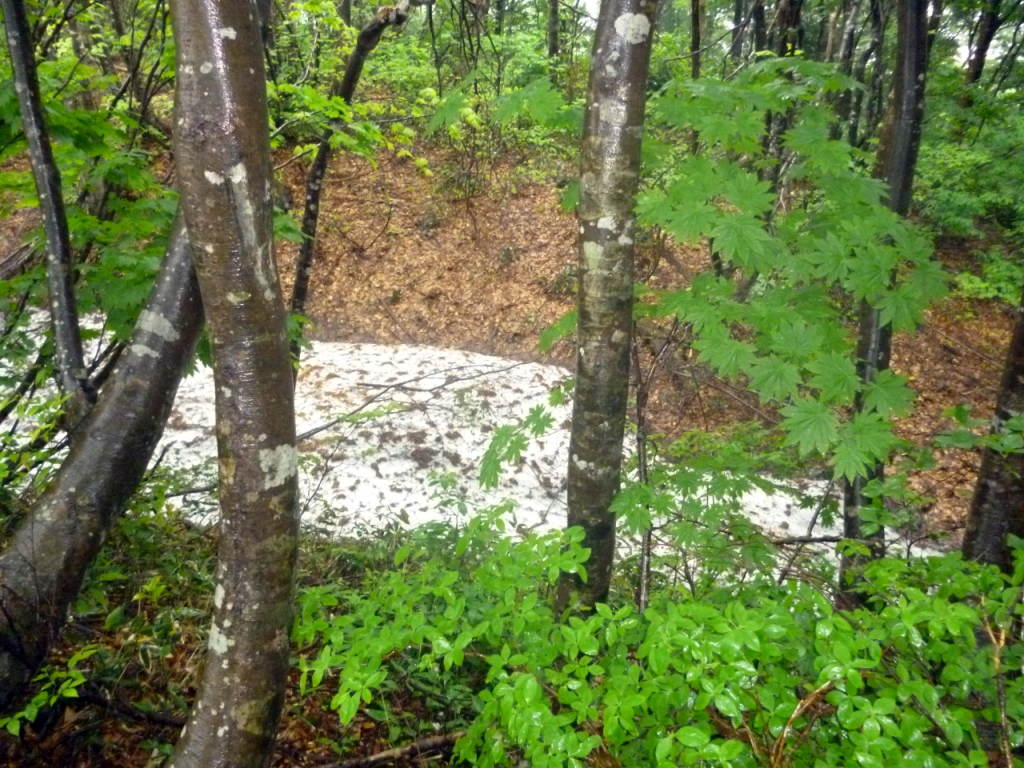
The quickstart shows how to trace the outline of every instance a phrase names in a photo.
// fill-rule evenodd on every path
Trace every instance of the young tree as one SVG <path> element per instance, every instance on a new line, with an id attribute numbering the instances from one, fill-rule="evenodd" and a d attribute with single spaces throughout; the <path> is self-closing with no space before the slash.
<path id="1" fill-rule="evenodd" d="M 903 217 L 909 212 L 913 181 L 922 128 L 928 39 L 927 0 L 900 0 L 897 11 L 897 62 L 891 102 L 882 136 L 874 175 L 888 182 L 888 208 Z M 881 309 L 866 300 L 861 304 L 858 346 L 858 374 L 864 385 L 872 382 L 881 371 L 888 369 L 891 353 L 892 323 L 883 322 Z M 866 484 L 883 475 L 883 465 L 879 463 L 864 475 L 846 484 L 844 494 L 844 537 L 858 540 L 864 536 L 861 511 L 872 503 L 864 494 Z M 883 543 L 880 527 L 873 535 L 872 553 L 880 556 Z M 844 572 L 852 567 L 856 559 L 846 558 L 843 565 Z M 863 405 L 859 396 L 854 406 L 859 409 Z"/>
<path id="2" fill-rule="evenodd" d="M 175 0 L 171 6 L 176 46 L 175 149 L 182 209 L 192 243 L 213 354 L 221 516 L 215 607 L 198 699 L 170 763 L 177 768 L 269 765 L 283 698 L 288 659 L 294 566 L 297 550 L 298 520 L 296 508 L 297 471 L 292 380 L 284 309 L 273 254 L 271 193 L 272 183 L 265 83 L 260 32 L 251 4 L 245 0 Z"/>
<path id="3" fill-rule="evenodd" d="M 71 433 L 85 416 L 91 404 L 84 388 L 85 376 L 82 347 L 72 281 L 72 255 L 60 175 L 54 159 L 43 110 L 35 64 L 33 40 L 23 0 L 4 0 L 1 4 L 22 122 L 41 208 L 47 247 L 47 273 L 51 315 L 56 353 L 58 384 L 66 398 L 67 427 Z"/>
<path id="4" fill-rule="evenodd" d="M 604 0 L 600 11 L 593 50 L 581 153 L 578 274 L 579 278 L 576 382 L 568 464 L 568 526 L 581 526 L 585 532 L 583 545 L 591 550 L 586 584 L 574 575 L 562 574 L 556 604 L 564 611 L 575 591 L 584 607 L 607 599 L 615 550 L 615 518 L 609 507 L 619 488 L 628 389 L 633 306 L 634 200 L 639 178 L 640 152 L 646 101 L 645 93 L 657 0 Z"/>
<path id="5" fill-rule="evenodd" d="M 1007 573 L 1013 573 L 1013 560 L 1007 535 L 1024 537 L 1024 453 L 1001 453 L 991 448 L 985 448 L 968 516 L 962 549 L 965 558 L 998 566 Z M 1009 419 L 1024 414 L 1024 307 L 1015 321 L 993 419 L 992 434 L 1000 433 Z"/>
<path id="6" fill-rule="evenodd" d="M 79 592 L 85 572 L 104 542 L 109 531 L 140 482 L 160 438 L 187 360 L 191 357 L 204 320 L 185 227 L 179 219 L 172 232 L 160 274 L 124 354 L 85 421 L 78 427 L 84 438 L 75 442 L 50 487 L 34 505 L 0 556 L 0 712 L 9 707 L 29 681 L 67 620 L 68 608 Z"/>

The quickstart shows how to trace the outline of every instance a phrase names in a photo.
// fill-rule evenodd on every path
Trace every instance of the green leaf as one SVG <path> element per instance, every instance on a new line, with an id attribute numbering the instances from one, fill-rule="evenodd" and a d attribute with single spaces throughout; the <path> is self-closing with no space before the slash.
<path id="1" fill-rule="evenodd" d="M 456 124 L 461 120 L 461 110 L 469 104 L 467 98 L 461 91 L 450 91 L 437 107 L 432 117 L 425 128 L 425 132 L 429 134 L 441 127 Z"/>
<path id="2" fill-rule="evenodd" d="M 694 348 L 700 351 L 699 361 L 708 363 L 722 375 L 729 378 L 734 378 L 748 369 L 752 363 L 755 356 L 753 346 L 746 342 L 742 342 L 732 338 L 723 326 L 712 326 L 701 339 L 694 342 Z"/>
<path id="3" fill-rule="evenodd" d="M 874 412 L 863 411 L 854 415 L 850 422 L 844 425 L 840 432 L 840 438 L 834 457 L 836 477 L 843 476 L 850 480 L 863 475 L 868 467 L 887 459 L 889 453 L 897 441 L 892 432 L 892 425 Z"/>
<path id="4" fill-rule="evenodd" d="M 800 375 L 797 367 L 776 356 L 770 356 L 754 360 L 750 370 L 750 387 L 758 393 L 762 401 L 772 401 L 781 402 L 797 394 L 800 380 Z"/>
<path id="5" fill-rule="evenodd" d="M 886 418 L 893 414 L 901 416 L 907 414 L 911 409 L 916 396 L 915 392 L 907 386 L 907 377 L 896 374 L 888 368 L 878 372 L 873 380 L 865 386 L 863 400 L 865 409 L 874 411 L 882 418 Z"/>
<path id="6" fill-rule="evenodd" d="M 680 743 L 687 747 L 696 748 L 700 748 L 710 742 L 710 737 L 707 732 L 698 728 L 691 726 L 687 726 L 679 729 L 676 733 L 676 737 Z"/>
<path id="7" fill-rule="evenodd" d="M 860 385 L 860 380 L 853 362 L 847 354 L 836 352 L 826 352 L 808 364 L 808 370 L 813 374 L 809 384 L 819 390 L 821 400 L 826 403 L 848 404 L 852 401 Z"/>
<path id="8" fill-rule="evenodd" d="M 838 419 L 831 409 L 820 401 L 808 398 L 802 398 L 793 404 L 782 409 L 784 418 L 781 425 L 788 433 L 786 445 L 797 445 L 801 458 L 815 451 L 825 454 L 838 437 Z"/>
<path id="9" fill-rule="evenodd" d="M 540 333 L 538 344 L 542 354 L 546 354 L 558 340 L 568 337 L 575 333 L 578 321 L 577 310 L 574 309 L 564 315 L 546 328 Z"/>

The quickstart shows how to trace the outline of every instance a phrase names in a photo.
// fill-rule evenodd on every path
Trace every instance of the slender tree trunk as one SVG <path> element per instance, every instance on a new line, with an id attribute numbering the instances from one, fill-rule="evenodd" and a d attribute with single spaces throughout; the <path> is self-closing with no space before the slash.
<path id="1" fill-rule="evenodd" d="M 559 0 L 548 0 L 547 31 L 547 51 L 549 59 L 557 59 L 560 51 L 559 39 L 560 25 L 560 17 Z"/>
<path id="2" fill-rule="evenodd" d="M 335 131 L 331 130 L 322 137 L 307 178 L 304 210 L 301 228 L 303 238 L 297 263 L 291 298 L 290 313 L 298 315 L 304 315 L 314 263 L 316 235 L 322 188 L 330 156 L 330 140 Z M 340 98 L 350 105 L 364 65 L 370 53 L 376 48 L 385 29 L 389 26 L 403 24 L 408 18 L 408 0 L 393 6 L 384 6 L 377 14 L 358 34 L 356 46 L 350 56 L 343 77 L 332 90 L 332 96 Z M 296 339 L 291 346 L 291 355 L 297 362 L 301 354 L 301 347 Z"/>
<path id="3" fill-rule="evenodd" d="M 164 261 L 145 310 L 141 314 L 130 343 L 80 430 L 85 438 L 73 444 L 54 481 L 32 509 L 0 556 L 0 711 L 7 710 L 31 678 L 66 621 L 69 606 L 77 596 L 86 571 L 127 502 L 141 480 L 169 415 L 183 370 L 202 327 L 203 317 L 187 234 L 180 217 L 172 231 Z"/>
<path id="4" fill-rule="evenodd" d="M 906 216 L 910 207 L 913 181 L 923 122 L 928 33 L 927 22 L 927 0 L 900 0 L 898 5 L 897 60 L 894 76 L 893 94 L 882 136 L 874 175 L 888 183 L 888 207 L 900 216 Z M 891 324 L 882 322 L 880 310 L 866 301 L 861 304 L 858 349 L 858 372 L 861 382 L 865 385 L 873 381 L 880 371 L 888 369 L 891 355 Z M 844 491 L 844 537 L 852 539 L 865 539 L 860 511 L 872 503 L 864 494 L 866 484 L 883 476 L 884 465 L 879 463 L 867 471 L 866 475 L 846 484 Z M 872 556 L 880 556 L 884 548 L 884 531 L 880 529 L 870 535 Z M 844 558 L 841 567 L 842 585 L 849 583 L 846 579 L 859 564 L 860 558 Z M 859 410 L 863 405 L 859 395 L 854 407 Z"/>
<path id="5" fill-rule="evenodd" d="M 744 4 L 743 0 L 734 0 L 733 9 L 733 27 L 731 35 L 730 56 L 734 62 L 738 62 L 742 56 L 742 52 L 744 36 Z"/>
<path id="6" fill-rule="evenodd" d="M 85 390 L 86 376 L 73 285 L 73 263 L 60 175 L 54 159 L 44 116 L 35 63 L 33 41 L 23 0 L 0 0 L 24 133 L 26 138 L 43 220 L 47 251 L 47 275 L 50 305 L 56 353 L 58 383 L 62 392 L 68 399 L 66 407 L 68 429 L 72 432 L 88 411 L 92 400 Z"/>
<path id="7" fill-rule="evenodd" d="M 763 0 L 753 0 L 752 10 L 751 14 L 753 23 L 754 31 L 753 39 L 754 45 L 754 53 L 768 49 L 768 34 L 765 10 Z"/>
<path id="8" fill-rule="evenodd" d="M 569 606 L 574 592 L 584 607 L 607 599 L 615 550 L 615 518 L 609 507 L 619 488 L 628 389 L 633 300 L 634 198 L 638 183 L 647 76 L 658 0 L 603 0 L 599 17 L 590 69 L 586 114 L 581 151 L 578 325 L 576 383 L 568 465 L 568 526 L 581 526 L 586 534 L 582 545 L 591 550 L 586 584 L 574 575 L 564 574 L 558 585 L 557 606 L 561 611 Z"/>
<path id="9" fill-rule="evenodd" d="M 691 78 L 695 80 L 699 79 L 701 74 L 702 22 L 702 9 L 703 7 L 702 0 L 691 0 L 690 6 L 691 12 L 691 33 L 690 48 Z"/>
<path id="10" fill-rule="evenodd" d="M 1013 573 L 1013 559 L 1007 536 L 1024 537 L 1024 453 L 1003 454 L 987 448 L 983 453 L 982 460 L 968 517 L 962 550 L 965 558 L 999 566 L 1005 573 Z M 1008 420 L 1024 412 L 1024 300 L 1017 315 L 1004 369 L 991 430 L 993 435 L 1000 433 Z"/>
<path id="11" fill-rule="evenodd" d="M 258 23 L 247 0 L 173 0 L 172 11 L 176 49 L 175 151 L 182 208 L 190 234 L 213 354 L 221 519 L 213 618 L 198 696 L 169 765 L 179 768 L 268 767 L 284 697 L 298 532 L 297 485 L 293 390 L 284 308 L 273 253 L 271 192 L 272 181 L 264 68 Z"/>

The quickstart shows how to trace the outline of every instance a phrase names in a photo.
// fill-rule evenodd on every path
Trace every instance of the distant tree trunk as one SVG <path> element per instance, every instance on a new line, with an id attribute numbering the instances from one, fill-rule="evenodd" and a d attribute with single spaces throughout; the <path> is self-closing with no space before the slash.
<path id="1" fill-rule="evenodd" d="M 691 76 L 693 80 L 699 79 L 701 74 L 702 22 L 702 0 L 691 0 L 691 38 L 690 45 L 691 67 Z"/>
<path id="2" fill-rule="evenodd" d="M 92 398 L 88 396 L 85 387 L 86 375 L 74 293 L 72 256 L 60 175 L 54 159 L 44 116 L 35 62 L 33 40 L 23 0 L 0 0 L 23 128 L 27 143 L 43 221 L 47 252 L 47 275 L 51 316 L 56 353 L 58 383 L 62 392 L 68 399 L 66 407 L 68 431 L 72 432 L 89 410 Z"/>
<path id="3" fill-rule="evenodd" d="M 284 308 L 273 253 L 271 190 L 272 186 L 265 80 L 258 24 L 248 0 L 172 0 L 172 16 L 176 46 L 175 152 L 182 209 L 188 226 L 212 346 L 219 466 L 220 534 L 213 617 L 198 696 L 169 765 L 178 768 L 251 768 L 270 765 L 286 680 L 298 531 L 297 484 L 293 390 Z"/>
<path id="4" fill-rule="evenodd" d="M 561 611 L 569 606 L 574 592 L 584 607 L 607 599 L 615 550 L 615 518 L 609 507 L 619 488 L 628 389 L 633 306 L 634 200 L 639 178 L 640 150 L 646 99 L 645 94 L 657 0 L 603 0 L 594 41 L 581 152 L 578 319 L 576 382 L 568 464 L 568 526 L 581 526 L 585 532 L 583 546 L 591 549 L 586 584 L 574 575 L 562 574 L 555 603 Z"/>
<path id="5" fill-rule="evenodd" d="M 204 322 L 187 234 L 180 216 L 172 231 L 160 273 L 127 348 L 80 429 L 84 439 L 75 442 L 52 483 L 21 524 L 0 557 L 0 711 L 7 710 L 36 671 L 67 619 L 69 606 L 77 596 L 86 571 L 127 502 L 139 484 L 164 429 L 185 366 Z"/>
<path id="6" fill-rule="evenodd" d="M 754 29 L 754 53 L 768 49 L 768 32 L 764 4 L 763 0 L 753 0 L 751 15 Z"/>
<path id="7" fill-rule="evenodd" d="M 352 26 L 352 0 L 341 0 L 339 7 L 339 16 L 346 26 Z"/>
<path id="8" fill-rule="evenodd" d="M 909 210 L 924 113 L 925 74 L 927 67 L 927 0 L 900 0 L 898 5 L 897 62 L 894 74 L 893 94 L 882 135 L 874 175 L 886 181 L 888 188 L 888 207 L 896 213 L 905 217 Z M 865 385 L 873 381 L 880 371 L 888 369 L 891 355 L 891 324 L 881 322 L 881 310 L 864 301 L 861 306 L 858 348 L 858 372 L 861 382 Z M 846 484 L 844 491 L 844 538 L 864 539 L 861 510 L 872 502 L 863 493 L 868 482 L 883 477 L 884 465 L 879 463 L 867 471 L 866 475 Z M 884 532 L 880 529 L 870 535 L 872 556 L 880 556 L 884 548 Z M 842 585 L 848 583 L 846 579 L 860 563 L 860 558 L 844 558 L 841 564 Z M 859 395 L 854 406 L 858 410 L 863 406 Z"/>
<path id="9" fill-rule="evenodd" d="M 969 88 L 980 80 L 987 60 L 987 55 L 996 34 L 1003 21 L 1000 15 L 1001 0 L 990 0 L 983 9 L 977 23 L 969 58 L 964 75 L 964 90 L 961 96 L 961 106 L 968 109 L 972 102 Z"/>
<path id="10" fill-rule="evenodd" d="M 876 92 L 881 90 L 885 70 L 883 54 L 885 32 L 888 20 L 888 14 L 883 4 L 883 0 L 870 0 L 869 5 L 870 36 L 868 45 L 858 58 L 852 74 L 854 78 L 868 86 L 865 92 L 859 90 L 855 93 L 847 122 L 847 139 L 850 144 L 857 146 L 876 134 L 875 115 Z M 868 65 L 873 57 L 875 61 L 869 84 L 866 76 Z M 862 133 L 859 129 L 862 114 L 865 115 L 865 127 Z"/>
<path id="11" fill-rule="evenodd" d="M 733 9 L 733 26 L 731 37 L 730 56 L 734 62 L 738 62 L 742 56 L 742 52 L 744 36 L 744 4 L 743 0 L 734 0 Z"/>
<path id="12" fill-rule="evenodd" d="M 1024 453 L 1003 454 L 987 448 L 983 453 L 982 460 L 968 517 L 962 550 L 965 558 L 999 566 L 1005 573 L 1013 573 L 1012 552 L 1008 543 L 1008 535 L 1024 537 Z M 1024 300 L 1017 315 L 1004 369 L 991 430 L 993 434 L 998 434 L 1010 418 L 1024 413 Z"/>
<path id="13" fill-rule="evenodd" d="M 304 210 L 301 228 L 303 238 L 296 266 L 289 312 L 296 315 L 304 315 L 314 263 L 316 235 L 322 188 L 330 156 L 330 140 L 334 133 L 331 129 L 321 138 L 314 160 L 307 177 Z M 346 104 L 350 104 L 367 58 L 377 45 L 385 29 L 389 26 L 403 24 L 408 17 L 408 0 L 404 0 L 395 6 L 384 6 L 377 14 L 359 33 L 355 47 L 350 55 L 343 78 L 332 87 L 332 96 L 341 98 Z M 301 347 L 297 339 L 291 346 L 291 357 L 297 362 L 301 354 Z"/>
<path id="14" fill-rule="evenodd" d="M 547 31 L 547 51 L 549 59 L 557 59 L 560 52 L 559 38 L 560 26 L 559 0 L 548 0 Z"/>
<path id="15" fill-rule="evenodd" d="M 777 10 L 775 25 L 777 32 L 777 44 L 773 47 L 777 56 L 787 56 L 792 55 L 802 47 L 802 33 L 801 10 L 802 0 L 779 0 Z"/>

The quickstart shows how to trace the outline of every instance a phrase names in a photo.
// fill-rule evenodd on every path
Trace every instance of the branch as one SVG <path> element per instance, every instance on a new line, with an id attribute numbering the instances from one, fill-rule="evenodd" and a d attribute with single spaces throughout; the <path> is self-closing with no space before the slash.
<path id="1" fill-rule="evenodd" d="M 416 757 L 425 753 L 437 751 L 452 745 L 466 734 L 464 730 L 452 733 L 426 737 L 403 747 L 399 747 L 363 757 L 317 766 L 317 768 L 371 768 L 383 764 Z"/>

